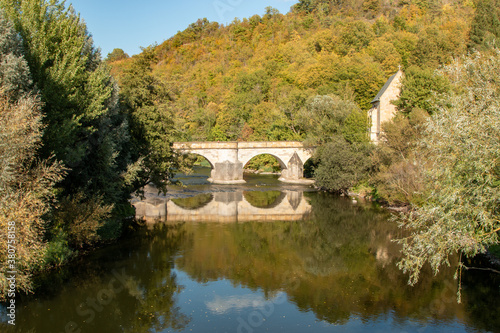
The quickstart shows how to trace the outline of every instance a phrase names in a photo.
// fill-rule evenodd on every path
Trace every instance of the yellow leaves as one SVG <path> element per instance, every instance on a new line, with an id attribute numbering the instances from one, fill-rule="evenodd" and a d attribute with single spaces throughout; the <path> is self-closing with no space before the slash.
<path id="1" fill-rule="evenodd" d="M 404 6 L 401 10 L 399 14 L 399 16 L 403 17 L 404 18 L 408 21 L 412 23 L 416 23 L 414 22 L 419 18 L 423 16 L 424 12 L 421 8 L 414 4 L 409 4 L 411 5 Z"/>
<path id="2" fill-rule="evenodd" d="M 445 3 L 442 7 L 442 10 L 444 14 L 448 15 L 452 14 L 454 10 L 453 6 L 449 3 Z"/>
<path id="3" fill-rule="evenodd" d="M 381 63 L 383 69 L 387 77 L 397 72 L 399 64 L 401 65 L 402 60 L 400 55 L 392 43 L 384 40 L 375 40 L 370 43 L 367 49 L 367 53 L 377 62 Z"/>
<path id="4" fill-rule="evenodd" d="M 300 87 L 305 88 L 309 87 L 316 88 L 330 81 L 335 75 L 341 58 L 334 53 L 322 52 L 315 57 L 310 57 L 305 63 L 291 67 L 298 72 L 296 76 L 297 78 L 296 82 Z"/>
<path id="5" fill-rule="evenodd" d="M 334 36 L 331 30 L 329 29 L 324 29 L 314 34 L 310 40 L 312 51 L 321 52 L 323 51 L 328 52 L 333 52 L 335 48 L 335 41 Z"/>
<path id="6" fill-rule="evenodd" d="M 309 87 L 316 88 L 320 86 L 325 80 L 325 68 L 323 64 L 317 63 L 313 63 L 302 67 L 302 68 L 297 76 L 297 83 L 300 87 L 305 88 Z"/>

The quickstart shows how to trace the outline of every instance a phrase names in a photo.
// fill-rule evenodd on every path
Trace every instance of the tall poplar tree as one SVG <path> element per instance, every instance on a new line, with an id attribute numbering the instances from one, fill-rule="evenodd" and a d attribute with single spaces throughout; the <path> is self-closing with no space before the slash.
<path id="1" fill-rule="evenodd" d="M 171 100 L 170 94 L 165 84 L 153 75 L 152 65 L 158 61 L 153 47 L 143 48 L 142 54 L 136 56 L 130 68 L 124 73 L 122 81 L 122 91 L 123 107 L 127 114 L 130 127 L 132 157 L 136 162 L 129 170 L 135 170 L 135 174 L 129 172 L 131 188 L 137 190 L 151 182 L 161 191 L 166 192 L 166 187 L 173 177 L 174 169 L 179 168 L 178 161 L 172 148 L 176 132 L 174 126 L 174 116 L 169 104 Z"/>
<path id="2" fill-rule="evenodd" d="M 40 153 L 42 159 L 52 155 L 68 168 L 68 174 L 60 184 L 62 188 L 61 203 L 63 216 L 53 219 L 68 232 L 75 246 L 85 244 L 70 235 L 80 233 L 84 225 L 92 226 L 90 234 L 94 234 L 101 225 L 101 221 L 109 217 L 112 209 L 126 205 L 129 193 L 125 191 L 124 181 L 121 176 L 127 168 L 128 159 L 124 149 L 128 141 L 128 126 L 119 108 L 117 87 L 106 66 L 101 60 L 100 51 L 94 48 L 92 39 L 86 28 L 85 24 L 69 5 L 67 9 L 64 1 L 52 0 L 2 0 L 1 4 L 22 39 L 23 47 L 35 88 L 39 92 L 43 106 L 43 122 L 45 126 Z M 118 223 L 113 228 L 116 232 L 119 227 Z"/>
<path id="3" fill-rule="evenodd" d="M 16 287 L 20 290 L 31 290 L 31 274 L 35 270 L 43 265 L 47 246 L 43 238 L 47 222 L 41 217 L 48 212 L 53 195 L 53 185 L 62 178 L 62 170 L 59 164 L 49 160 L 40 161 L 36 156 L 37 150 L 41 145 L 42 127 L 39 98 L 29 88 L 31 81 L 28 67 L 22 53 L 21 41 L 9 22 L 0 14 L 0 199 L 0 276 L 0 300 L 4 299 L 9 288 L 6 273 L 10 271 L 16 271 Z M 16 249 L 15 260 L 9 261 L 8 243 Z"/>

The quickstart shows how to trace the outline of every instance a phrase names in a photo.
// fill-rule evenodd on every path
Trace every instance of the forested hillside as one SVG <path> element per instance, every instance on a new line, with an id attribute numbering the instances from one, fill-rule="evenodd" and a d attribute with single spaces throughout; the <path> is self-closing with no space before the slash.
<path id="1" fill-rule="evenodd" d="M 410 283 L 416 283 L 423 264 L 429 262 L 436 273 L 442 265 L 449 265 L 450 256 L 456 254 L 471 258 L 500 242 L 498 211 L 499 185 L 498 100 L 498 68 L 500 61 L 500 8 L 498 0 L 364 0 L 300 0 L 288 13 L 282 14 L 269 7 L 264 15 L 234 21 L 226 27 L 202 18 L 160 45 L 146 48 L 142 54 L 129 58 L 119 49 L 107 57 L 124 91 L 124 101 L 130 101 L 130 87 L 137 87 L 136 79 L 145 73 L 147 78 L 141 86 L 150 105 L 163 105 L 174 119 L 173 136 L 178 140 L 303 140 L 319 145 L 313 160 L 316 186 L 346 195 L 353 186 L 365 188 L 373 197 L 390 204 L 407 205 L 411 213 L 398 217 L 410 236 L 398 240 L 403 246 L 404 259 L 398 265 L 410 275 Z M 383 124 L 382 141 L 376 146 L 367 143 L 368 111 L 372 99 L 400 65 L 403 69 L 402 92 L 396 103 L 398 112 L 393 121 Z M 465 264 L 459 259 L 457 277 Z M 141 73 L 137 64 L 148 64 Z M 145 123 L 151 123 L 154 118 L 151 114 Z"/>
<path id="2" fill-rule="evenodd" d="M 454 57 L 465 54 L 474 43 L 483 43 L 485 38 L 472 38 L 485 30 L 470 31 L 477 6 L 471 1 L 409 1 L 367 0 L 337 1 L 301 0 L 285 15 L 268 6 L 265 14 L 234 21 L 227 26 L 201 19 L 161 44 L 147 49 L 141 55 L 129 58 L 117 49 L 107 57 L 121 83 L 129 68 L 147 53 L 150 58 L 152 74 L 165 91 L 156 98 L 167 100 L 169 109 L 176 115 L 176 128 L 185 140 L 299 140 L 307 138 L 306 120 L 312 117 L 310 105 L 315 95 L 336 95 L 345 100 L 354 100 L 363 111 L 368 110 L 371 101 L 390 75 L 394 74 L 400 65 L 406 72 L 432 75 L 432 70 L 451 62 Z"/>

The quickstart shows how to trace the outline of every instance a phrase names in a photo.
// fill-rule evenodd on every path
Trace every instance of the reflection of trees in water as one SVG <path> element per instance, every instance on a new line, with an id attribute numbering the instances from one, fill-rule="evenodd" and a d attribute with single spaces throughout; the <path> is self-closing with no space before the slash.
<path id="1" fill-rule="evenodd" d="M 213 199 L 213 195 L 209 193 L 205 193 L 207 194 L 201 194 L 191 197 L 183 198 L 171 199 L 176 205 L 182 208 L 190 210 L 194 210 L 199 209 L 209 204 Z"/>
<path id="2" fill-rule="evenodd" d="M 244 191 L 243 194 L 245 198 L 253 207 L 260 208 L 273 208 L 279 205 L 282 201 L 286 195 L 284 192 L 278 191 Z"/>
<path id="3" fill-rule="evenodd" d="M 161 331 L 172 328 L 178 330 L 185 328 L 191 319 L 181 312 L 177 304 L 177 296 L 181 289 L 178 284 L 176 275 L 172 272 L 173 264 L 173 257 L 177 254 L 181 244 L 190 244 L 190 239 L 181 225 L 169 226 L 160 224 L 133 240 L 124 240 L 120 246 L 111 246 L 92 254 L 91 260 L 82 260 L 71 268 L 51 273 L 39 279 L 42 289 L 38 292 L 36 299 L 23 301 L 23 306 L 17 308 L 16 332 L 53 332 L 66 331 L 67 322 L 73 322 L 83 332 L 108 333 Z M 89 299 L 96 301 L 100 296 L 103 300 L 103 304 L 90 305 Z M 118 293 L 110 292 L 110 282 Z M 117 276 L 123 277 L 123 281 L 119 282 Z M 0 322 L 0 331 L 5 331 Z"/>
<path id="4" fill-rule="evenodd" d="M 500 302 L 500 274 L 494 273 L 488 271 L 472 269 L 463 274 L 462 281 L 464 290 L 462 294 L 462 299 L 466 305 L 473 323 L 479 329 L 495 332 L 500 332 Z M 483 256 L 479 256 L 473 260 L 468 259 L 467 266 L 480 268 L 485 267 L 490 267 L 489 259 Z"/>
<path id="5" fill-rule="evenodd" d="M 143 276 L 137 284 L 136 289 L 138 302 L 131 325 L 127 328 L 126 332 L 142 332 L 161 331 L 170 328 L 177 330 L 181 330 L 186 327 L 190 320 L 187 316 L 181 313 L 177 303 L 176 295 L 183 289 L 177 283 L 177 276 L 171 271 L 174 267 L 172 258 L 176 255 L 182 243 L 190 243 L 189 238 L 181 225 L 174 225 L 156 224 L 152 230 L 148 230 L 144 238 L 146 246 L 140 255 L 140 259 L 134 262 L 134 271 Z"/>
<path id="6" fill-rule="evenodd" d="M 403 319 L 409 314 L 416 318 L 427 318 L 433 310 L 429 306 L 434 300 L 454 296 L 456 291 L 454 281 L 433 280 L 430 272 L 418 287 L 412 288 L 407 285 L 407 278 L 394 266 L 399 257 L 399 248 L 390 240 L 399 230 L 396 225 L 387 221 L 387 216 L 376 209 L 363 205 L 353 206 L 349 201 L 318 193 L 307 194 L 314 211 L 312 220 L 296 222 L 246 223 L 204 226 L 184 225 L 197 241 L 187 246 L 183 246 L 183 256 L 177 259 L 177 267 L 185 271 L 193 278 L 201 282 L 225 278 L 249 287 L 262 289 L 267 293 L 285 290 L 290 300 L 303 310 L 311 310 L 321 319 L 333 323 L 342 323 L 355 313 L 364 318 L 382 315 L 392 310 Z M 444 311 L 438 318 L 452 318 L 457 308 L 456 303 L 447 303 Z M 197 233 L 204 236 L 198 238 Z"/>
<path id="7" fill-rule="evenodd" d="M 246 191 L 236 192 L 243 195 L 248 202 L 254 207 L 259 208 L 274 208 L 281 204 L 282 200 L 287 196 L 285 192 L 269 190 L 271 191 Z M 199 209 L 207 205 L 214 200 L 214 194 L 206 193 L 204 194 L 199 194 L 192 197 L 170 199 L 179 207 L 190 210 L 194 210 Z M 231 195 L 235 193 L 235 192 L 228 192 L 229 196 L 227 202 L 238 201 L 237 196 Z M 291 202 L 292 207 L 295 203 L 295 209 L 300 203 L 302 192 L 296 192 L 301 195 L 296 197 L 299 199 L 297 203 Z M 220 195 L 226 193 L 218 193 Z"/>

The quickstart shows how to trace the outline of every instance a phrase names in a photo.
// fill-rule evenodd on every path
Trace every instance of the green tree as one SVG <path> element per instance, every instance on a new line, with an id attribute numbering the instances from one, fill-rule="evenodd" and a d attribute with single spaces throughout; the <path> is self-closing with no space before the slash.
<path id="1" fill-rule="evenodd" d="M 374 31 L 369 24 L 360 20 L 355 21 L 347 23 L 344 27 L 339 27 L 340 31 L 339 42 L 337 45 L 336 50 L 339 54 L 346 55 L 353 52 L 358 52 L 362 49 L 368 46 L 370 42 L 374 39 L 375 35 Z"/>
<path id="2" fill-rule="evenodd" d="M 475 49 L 480 51 L 494 47 L 500 47 L 500 4 L 498 0 L 478 0 L 476 3 L 476 8 L 475 15 L 470 27 L 469 36 L 470 40 L 468 45 L 469 49 Z"/>
<path id="3" fill-rule="evenodd" d="M 412 63 L 419 66 L 424 67 L 436 68 L 441 65 L 445 65 L 451 62 L 455 55 L 465 53 L 465 45 L 464 40 L 467 36 L 464 32 L 467 26 L 456 24 L 450 32 L 436 25 L 430 25 L 420 32 L 418 41 L 412 57 Z"/>
<path id="4" fill-rule="evenodd" d="M 119 48 L 115 48 L 110 54 L 109 52 L 106 58 L 106 61 L 109 62 L 117 61 L 127 59 L 129 58 L 129 55 Z"/>
<path id="5" fill-rule="evenodd" d="M 421 128 L 428 116 L 427 112 L 420 109 L 414 109 L 410 114 L 406 114 L 399 112 L 391 121 L 383 123 L 382 127 L 383 131 L 382 139 L 376 147 L 373 154 L 373 160 L 375 172 L 371 178 L 371 183 L 376 189 L 379 200 L 384 201 L 392 205 L 407 205 L 410 203 L 417 204 L 425 200 L 424 185 L 424 181 L 422 176 L 423 166 L 423 161 L 420 154 L 416 153 L 417 142 L 421 137 Z"/>
<path id="6" fill-rule="evenodd" d="M 319 147 L 314 159 L 318 165 L 315 169 L 314 173 L 316 185 L 327 190 L 343 194 L 348 194 L 348 190 L 355 185 L 361 180 L 367 177 L 371 165 L 370 156 L 371 147 L 367 144 L 357 143 L 351 144 L 339 135 L 331 141 Z"/>
<path id="7" fill-rule="evenodd" d="M 73 214 L 75 221 L 65 221 L 66 226 L 85 218 L 87 209 L 83 207 L 87 203 L 103 212 L 98 219 L 101 224 L 105 220 L 107 231 L 113 230 L 112 236 L 116 236 L 121 226 L 120 217 L 122 209 L 130 206 L 127 201 L 129 194 L 125 190 L 123 175 L 129 163 L 127 153 L 124 149 L 128 139 L 128 128 L 124 116 L 119 109 L 117 86 L 101 58 L 99 51 L 94 48 L 91 38 L 84 23 L 71 7 L 66 8 L 64 3 L 56 0 L 32 1 L 25 0 L 15 1 L 2 0 L 1 4 L 22 39 L 23 47 L 34 84 L 40 94 L 43 105 L 43 122 L 45 126 L 39 156 L 43 159 L 53 155 L 68 168 L 67 176 L 58 184 L 61 188 L 60 197 L 65 197 L 72 201 L 77 201 L 82 210 L 81 214 Z M 107 219 L 112 208 L 116 219 Z M 66 230 L 65 226 L 52 225 L 52 229 L 56 230 L 60 227 Z"/>
<path id="8" fill-rule="evenodd" d="M 387 77 L 397 72 L 398 66 L 402 64 L 402 59 L 400 55 L 394 46 L 392 42 L 377 39 L 371 42 L 367 50 L 367 53 L 374 58 L 377 62 L 381 64 Z"/>
<path id="9" fill-rule="evenodd" d="M 2 95 L 5 95 L 9 97 L 14 101 L 24 95 L 31 90 L 32 81 L 30 75 L 28 66 L 24 58 L 22 46 L 22 42 L 12 25 L 4 16 L 4 12 L 0 12 L 0 82 Z"/>
<path id="10" fill-rule="evenodd" d="M 359 109 L 353 109 L 349 116 L 345 119 L 343 127 L 341 131 L 344 139 L 351 143 L 369 142 L 368 131 L 368 119 L 367 114 L 358 108 Z"/>
<path id="11" fill-rule="evenodd" d="M 129 176 L 127 180 L 132 190 L 139 190 L 144 186 L 151 182 L 161 191 L 166 192 L 166 187 L 173 177 L 174 168 L 178 167 L 177 160 L 171 146 L 175 139 L 174 116 L 169 106 L 170 96 L 167 87 L 152 74 L 152 65 L 157 58 L 153 47 L 143 48 L 142 53 L 134 58 L 134 62 L 129 70 L 125 71 L 122 81 L 122 96 L 127 113 L 131 132 L 131 152 L 136 163 L 129 168 Z"/>
<path id="12" fill-rule="evenodd" d="M 447 106 L 441 107 L 427 122 L 425 132 L 420 144 L 429 164 L 425 171 L 425 178 L 430 190 L 429 196 L 421 206 L 414 206 L 412 213 L 400 217 L 401 225 L 411 232 L 409 236 L 399 240 L 403 247 L 404 259 L 398 264 L 403 270 L 410 273 L 410 284 L 416 283 L 422 266 L 428 262 L 436 273 L 441 266 L 449 264 L 450 256 L 457 253 L 463 256 L 472 257 L 479 253 L 485 252 L 487 247 L 500 242 L 499 202 L 500 194 L 500 143 L 499 139 L 500 127 L 500 81 L 497 74 L 500 70 L 500 52 L 496 50 L 492 56 L 478 54 L 462 59 L 445 68 L 444 73 L 448 75 L 457 92 L 447 94 Z M 460 261 L 458 271 L 459 276 L 463 265 Z"/>
<path id="13" fill-rule="evenodd" d="M 375 62 L 374 59 L 364 52 L 360 52 L 348 57 L 344 57 L 338 67 L 334 76 L 337 84 L 336 94 L 340 96 L 346 95 L 350 99 L 355 101 L 359 107 L 366 110 L 371 107 L 370 102 L 380 89 L 386 80 L 386 76 L 380 63 Z M 354 94 L 345 94 L 342 90 L 352 91 Z"/>
<path id="14" fill-rule="evenodd" d="M 63 170 L 59 164 L 49 160 L 41 160 L 37 158 L 37 151 L 40 146 L 43 126 L 40 100 L 29 88 L 30 78 L 28 66 L 22 55 L 21 41 L 9 22 L 0 14 L 0 198 L 0 238 L 2 242 L 0 249 L 0 300 L 4 299 L 9 289 L 6 272 L 16 270 L 16 286 L 18 290 L 28 291 L 32 289 L 31 273 L 44 266 L 44 258 L 47 247 L 44 241 L 44 233 L 46 229 L 46 222 L 43 218 L 44 214 L 48 213 L 54 196 L 54 185 L 63 177 Z M 9 262 L 7 243 L 16 247 L 15 265 Z M 13 231 L 14 238 L 8 236 L 8 231 Z"/>
<path id="15" fill-rule="evenodd" d="M 298 114 L 298 123 L 300 123 L 304 132 L 307 133 L 307 139 L 310 143 L 321 144 L 327 142 L 332 141 L 335 136 L 342 135 L 342 130 L 345 120 L 351 113 L 359 111 L 359 107 L 354 102 L 342 100 L 339 96 L 317 95 L 311 97 L 307 100 L 306 105 Z"/>
<path id="16" fill-rule="evenodd" d="M 299 2 L 293 6 L 293 10 L 296 12 L 301 13 L 310 13 L 314 10 L 315 6 L 315 4 L 313 0 L 299 0 Z"/>
<path id="17" fill-rule="evenodd" d="M 413 109 L 417 108 L 423 110 L 431 114 L 437 110 L 438 106 L 436 102 L 439 98 L 439 95 L 445 93 L 449 90 L 448 78 L 438 75 L 431 68 L 423 69 L 416 66 L 410 66 L 405 72 L 405 74 L 402 80 L 402 90 L 398 100 L 394 102 L 400 112 L 411 113 Z"/>

